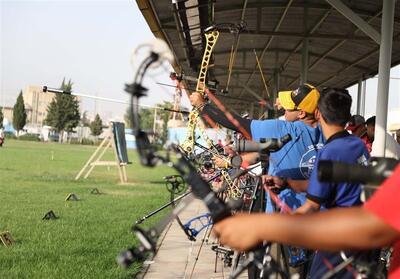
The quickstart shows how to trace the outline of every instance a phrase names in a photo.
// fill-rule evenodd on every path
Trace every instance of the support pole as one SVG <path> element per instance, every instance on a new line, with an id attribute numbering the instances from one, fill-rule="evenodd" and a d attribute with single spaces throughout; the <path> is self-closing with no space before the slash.
<path id="1" fill-rule="evenodd" d="M 280 87 L 280 72 L 278 68 L 277 70 L 276 68 L 274 77 L 275 85 L 275 90 L 273 96 L 273 103 L 278 98 L 278 94 Z M 278 116 L 276 111 L 274 111 L 273 114 L 273 118 L 277 118 Z"/>
<path id="2" fill-rule="evenodd" d="M 251 103 L 250 108 L 250 112 L 249 113 L 250 119 L 253 119 L 254 117 L 254 113 L 255 107 L 254 103 Z"/>
<path id="3" fill-rule="evenodd" d="M 393 30 L 394 16 L 395 0 L 383 0 L 383 6 L 381 30 L 381 39 L 379 57 L 379 65 L 378 80 L 377 97 L 376 120 L 374 146 L 374 156 L 385 156 L 385 149 L 387 118 L 388 99 L 390 76 L 391 58 L 392 50 Z"/>
<path id="4" fill-rule="evenodd" d="M 278 96 L 278 94 L 280 86 L 280 72 L 277 68 L 274 75 L 275 89 L 273 97 L 274 102 Z"/>
<path id="5" fill-rule="evenodd" d="M 365 116 L 365 108 L 366 92 L 366 88 L 367 82 L 365 77 L 363 81 L 363 82 L 361 98 L 360 107 L 360 111 L 362 116 Z"/>
<path id="6" fill-rule="evenodd" d="M 278 95 L 278 94 L 280 87 L 280 77 L 279 60 L 279 51 L 276 51 L 275 54 L 275 62 L 274 79 L 274 85 L 275 89 L 272 98 L 272 102 L 274 103 Z"/>
<path id="7" fill-rule="evenodd" d="M 362 89 L 363 81 L 361 77 L 358 82 L 357 93 L 357 101 L 356 114 L 359 115 L 363 115 L 363 113 L 361 113 L 361 105 L 362 91 L 363 91 Z"/>
<path id="8" fill-rule="evenodd" d="M 157 128 L 157 124 L 156 126 L 157 120 L 157 108 L 155 108 L 154 111 L 153 127 L 153 132 L 155 135 Z"/>

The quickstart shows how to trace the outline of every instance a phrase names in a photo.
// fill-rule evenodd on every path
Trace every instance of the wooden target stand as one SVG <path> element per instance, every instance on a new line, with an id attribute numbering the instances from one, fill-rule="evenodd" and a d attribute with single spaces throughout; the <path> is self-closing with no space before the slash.
<path id="1" fill-rule="evenodd" d="M 85 180 L 90 174 L 96 166 L 117 166 L 120 180 L 121 183 L 127 183 L 127 178 L 126 167 L 127 163 L 120 162 L 117 149 L 115 142 L 115 136 L 112 127 L 110 126 L 109 130 L 106 137 L 104 139 L 83 167 L 79 172 L 75 178 L 77 181 L 82 175 Z M 115 156 L 115 161 L 105 161 L 101 160 L 106 152 L 111 146 Z"/>

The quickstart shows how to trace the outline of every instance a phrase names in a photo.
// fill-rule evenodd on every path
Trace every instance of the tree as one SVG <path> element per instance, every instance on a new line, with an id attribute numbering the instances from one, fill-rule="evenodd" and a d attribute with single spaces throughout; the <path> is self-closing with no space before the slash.
<path id="1" fill-rule="evenodd" d="M 125 112 L 124 116 L 124 120 L 127 128 L 132 128 L 132 120 L 131 122 L 132 117 L 131 116 L 132 114 L 130 106 L 128 106 Z"/>
<path id="2" fill-rule="evenodd" d="M 140 111 L 140 119 L 141 125 L 144 130 L 153 130 L 154 120 L 154 110 L 156 109 L 142 108 Z M 156 112 L 159 113 L 159 111 Z"/>
<path id="3" fill-rule="evenodd" d="M 154 121 L 154 109 L 144 108 L 140 108 L 140 113 L 139 111 L 140 119 L 140 124 L 142 129 L 145 130 L 151 130 L 153 129 Z M 132 128 L 131 116 L 131 112 L 130 107 L 128 107 L 124 115 L 124 120 L 126 124 L 126 127 L 131 128 Z"/>
<path id="4" fill-rule="evenodd" d="M 161 118 L 163 122 L 162 130 L 160 135 L 160 139 L 162 146 L 167 142 L 168 138 L 168 123 L 170 112 L 163 110 L 161 111 L 160 112 Z M 169 109 L 171 109 L 173 108 L 173 104 L 169 102 L 163 102 L 165 103 L 161 105 L 161 107 Z"/>
<path id="5" fill-rule="evenodd" d="M 100 135 L 102 132 L 102 121 L 99 115 L 100 114 L 96 114 L 94 121 L 90 123 L 90 128 L 92 135 L 96 136 L 96 137 Z"/>
<path id="6" fill-rule="evenodd" d="M 3 109 L 4 108 L 0 107 L 0 129 L 3 128 L 4 128 L 3 125 L 3 121 L 4 117 L 3 113 Z"/>
<path id="7" fill-rule="evenodd" d="M 53 127 L 60 135 L 59 142 L 62 142 L 64 132 L 70 133 L 78 125 L 80 120 L 79 103 L 76 97 L 69 94 L 65 94 L 57 93 L 55 97 L 49 105 L 47 109 L 47 116 L 45 120 L 45 123 Z M 70 79 L 66 85 L 64 77 L 60 89 L 64 91 L 71 92 L 72 90 L 72 83 Z"/>
<path id="8" fill-rule="evenodd" d="M 90 125 L 90 121 L 87 116 L 87 111 L 84 111 L 81 118 L 80 123 L 81 121 L 82 126 L 87 127 L 91 126 Z"/>
<path id="9" fill-rule="evenodd" d="M 168 123 L 170 112 L 162 109 L 163 108 L 173 109 L 173 104 L 169 102 L 164 102 L 164 104 L 159 104 L 155 106 L 161 108 L 157 110 L 157 115 L 156 113 L 157 119 L 162 119 L 162 126 L 161 131 L 157 129 L 157 136 L 156 134 L 157 141 L 163 145 L 165 144 L 168 138 Z M 144 108 L 140 108 L 140 125 L 143 130 L 153 130 L 155 114 L 154 109 Z M 126 122 L 127 127 L 132 127 L 131 118 L 131 112 L 130 107 L 128 107 L 124 116 L 125 124 Z"/>
<path id="10" fill-rule="evenodd" d="M 13 109 L 13 126 L 16 131 L 17 131 L 17 135 L 19 138 L 19 134 L 20 130 L 22 130 L 26 123 L 27 116 L 25 108 L 24 100 L 22 94 L 22 90 L 21 90 Z"/>

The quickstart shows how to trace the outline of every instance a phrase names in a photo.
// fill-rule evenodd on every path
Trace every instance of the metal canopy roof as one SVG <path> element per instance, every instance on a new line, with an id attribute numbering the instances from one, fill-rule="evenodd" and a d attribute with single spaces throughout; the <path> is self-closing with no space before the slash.
<path id="1" fill-rule="evenodd" d="M 337 0 L 308 0 L 304 1 L 282 0 L 232 0 L 228 1 L 190 0 L 185 1 L 147 0 L 137 0 L 138 5 L 155 36 L 167 41 L 174 53 L 176 63 L 174 67 L 177 72 L 190 76 L 197 77 L 205 42 L 203 30 L 212 24 L 216 25 L 220 35 L 213 52 L 213 57 L 208 70 L 208 79 L 218 81 L 220 89 L 226 89 L 229 76 L 228 66 L 232 50 L 237 48 L 227 93 L 219 95 L 224 103 L 236 111 L 255 110 L 248 105 L 255 100 L 255 93 L 263 98 L 268 98 L 256 60 L 256 52 L 271 95 L 278 90 L 295 88 L 300 82 L 302 69 L 307 76 L 307 82 L 316 86 L 347 87 L 378 72 L 379 54 L 379 44 L 372 38 L 371 34 L 367 35 L 328 2 L 337 2 Z M 382 1 L 372 0 L 342 0 L 342 2 L 364 21 L 374 28 L 378 37 L 381 30 Z M 392 65 L 400 64 L 400 5 L 395 5 L 395 11 L 392 56 Z M 308 69 L 302 61 L 306 61 L 308 56 Z M 195 82 L 189 82 L 190 87 L 195 87 Z"/>

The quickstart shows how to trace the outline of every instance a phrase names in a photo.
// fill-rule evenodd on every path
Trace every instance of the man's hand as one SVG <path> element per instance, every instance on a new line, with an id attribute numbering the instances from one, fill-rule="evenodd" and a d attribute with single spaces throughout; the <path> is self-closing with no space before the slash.
<path id="1" fill-rule="evenodd" d="M 276 100 L 274 106 L 277 110 L 279 110 L 284 109 L 281 104 L 279 98 L 276 98 Z"/>
<path id="2" fill-rule="evenodd" d="M 229 167 L 229 163 L 227 159 L 215 156 L 213 157 L 214 163 L 215 165 L 220 168 L 227 168 Z"/>
<path id="3" fill-rule="evenodd" d="M 227 218 L 221 221 L 214 225 L 213 229 L 213 233 L 219 240 L 221 244 L 226 245 L 236 250 L 241 251 L 245 251 L 249 250 L 254 247 L 261 242 L 262 242 L 262 238 L 259 236 L 262 234 L 258 228 L 260 221 L 260 214 L 249 214 L 239 213 L 232 217 Z M 260 213 L 264 215 L 266 213 Z"/>
<path id="4" fill-rule="evenodd" d="M 283 178 L 276 176 L 267 175 L 263 175 L 262 177 L 262 181 L 265 185 L 274 187 L 279 188 L 283 188 L 287 187 L 287 180 Z"/>
<path id="5" fill-rule="evenodd" d="M 193 92 L 189 97 L 190 102 L 192 106 L 198 107 L 204 105 L 205 103 L 205 101 L 203 97 L 200 93 L 196 92 Z"/>
<path id="6" fill-rule="evenodd" d="M 237 152 L 234 151 L 231 145 L 226 145 L 222 148 L 224 149 L 224 153 L 227 154 L 232 157 L 238 154 L 237 153 Z"/>
<path id="7" fill-rule="evenodd" d="M 289 186 L 287 180 L 284 178 L 275 176 L 267 175 L 263 175 L 262 178 L 263 185 L 266 185 L 272 191 L 277 194 L 281 191 Z"/>

